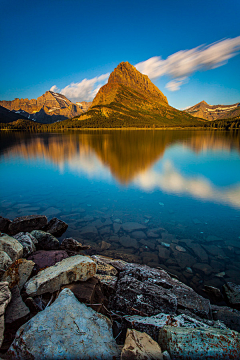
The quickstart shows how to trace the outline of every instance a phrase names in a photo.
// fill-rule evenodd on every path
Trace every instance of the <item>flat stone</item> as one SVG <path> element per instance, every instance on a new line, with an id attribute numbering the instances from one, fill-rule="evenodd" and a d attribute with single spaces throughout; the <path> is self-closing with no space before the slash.
<path id="1" fill-rule="evenodd" d="M 24 216 L 15 218 L 11 223 L 9 226 L 9 230 L 12 235 L 16 234 L 20 232 L 30 232 L 33 230 L 38 230 L 43 228 L 47 223 L 47 217 L 42 215 L 31 215 L 27 216 Z"/>
<path id="2" fill-rule="evenodd" d="M 5 330 L 4 321 L 4 317 L 5 311 L 7 306 L 11 300 L 11 293 L 9 289 L 8 284 L 7 282 L 0 282 L 0 347 L 1 347 L 4 337 L 4 328 Z"/>
<path id="3" fill-rule="evenodd" d="M 56 218 L 52 218 L 44 228 L 44 231 L 49 233 L 57 237 L 58 237 L 62 236 L 65 231 L 67 230 L 68 226 L 64 221 L 60 220 L 55 217 Z"/>
<path id="4" fill-rule="evenodd" d="M 28 358 L 35 359 L 80 359 L 96 359 L 103 360 L 117 358 L 120 356 L 120 351 L 112 335 L 111 323 L 109 319 L 101 314 L 99 314 L 84 304 L 80 303 L 69 289 L 64 289 L 54 303 L 36 315 L 19 329 L 13 342 L 7 354 L 11 358 L 17 358 L 24 359 Z"/>
<path id="5" fill-rule="evenodd" d="M 184 269 L 189 266 L 190 267 L 192 267 L 195 262 L 196 264 L 196 259 L 191 255 L 187 253 L 183 253 L 176 250 L 174 250 L 173 253 L 176 260 L 176 261 L 181 268 Z"/>
<path id="6" fill-rule="evenodd" d="M 2 235 L 4 236 L 0 236 L 0 251 L 2 251 L 6 252 L 13 262 L 23 256 L 23 247 L 16 239 L 12 237 L 7 235 Z"/>
<path id="7" fill-rule="evenodd" d="M 162 352 L 160 347 L 157 342 L 152 339 L 148 334 L 137 331 L 131 329 L 127 329 L 127 332 L 125 341 L 124 346 L 121 353 L 121 360 L 130 360 L 134 359 L 143 360 L 162 360 L 163 358 Z"/>
<path id="8" fill-rule="evenodd" d="M 111 234 L 111 228 L 109 227 L 103 227 L 103 228 L 99 230 L 100 235 L 106 235 Z"/>
<path id="9" fill-rule="evenodd" d="M 113 267 L 119 271 L 121 271 L 126 267 L 128 263 L 123 260 L 119 259 L 114 259 L 106 256 L 100 255 L 94 255 L 91 257 L 95 260 L 93 261 L 98 260 L 107 264 L 109 264 L 113 266 Z"/>
<path id="10" fill-rule="evenodd" d="M 11 290 L 14 286 L 18 285 L 18 286 L 21 291 L 23 287 L 26 282 L 29 278 L 32 272 L 34 266 L 34 262 L 30 260 L 27 260 L 22 258 L 15 261 L 8 269 L 4 274 L 2 277 L 2 281 L 6 281 L 9 283 L 9 287 Z"/>
<path id="11" fill-rule="evenodd" d="M 44 214 L 47 216 L 52 216 L 57 215 L 62 212 L 58 209 L 54 207 L 50 207 L 44 211 Z"/>
<path id="12" fill-rule="evenodd" d="M 91 237 L 96 237 L 94 236 L 98 235 L 98 231 L 95 226 L 86 226 L 80 229 L 82 230 L 80 232 L 82 236 Z"/>
<path id="13" fill-rule="evenodd" d="M 26 257 L 33 253 L 36 249 L 35 245 L 39 242 L 38 241 L 34 236 L 27 232 L 26 233 L 22 232 L 19 233 L 13 236 L 14 238 L 20 242 L 23 247 L 23 257 Z"/>
<path id="14" fill-rule="evenodd" d="M 147 238 L 157 238 L 160 236 L 152 231 L 148 231 L 147 234 Z"/>
<path id="15" fill-rule="evenodd" d="M 145 239 L 147 238 L 146 234 L 142 231 L 136 231 L 132 232 L 131 236 L 136 239 Z"/>
<path id="16" fill-rule="evenodd" d="M 149 240 L 142 239 L 138 242 L 141 244 L 145 246 L 146 246 L 152 250 L 155 250 L 156 247 L 155 240 L 151 240 L 153 241 Z"/>
<path id="17" fill-rule="evenodd" d="M 7 233 L 8 233 L 9 226 L 11 222 L 12 221 L 8 219 L 1 216 L 0 217 L 0 232 Z"/>
<path id="18" fill-rule="evenodd" d="M 75 255 L 77 256 L 70 257 L 59 262 L 53 266 L 47 268 L 41 271 L 35 276 L 28 281 L 25 286 L 25 290 L 29 296 L 34 296 L 43 294 L 47 292 L 52 293 L 55 291 L 60 289 L 62 285 L 66 285 L 73 282 L 80 281 L 85 281 L 94 276 L 96 272 L 97 266 L 95 262 L 89 258 L 81 255 Z"/>
<path id="19" fill-rule="evenodd" d="M 181 252 L 186 252 L 186 249 L 184 247 L 178 245 L 174 248 L 178 251 Z"/>
<path id="20" fill-rule="evenodd" d="M 192 242 L 190 242 L 186 245 L 194 252 L 194 255 L 198 257 L 202 262 L 208 262 L 208 256 L 206 252 L 200 244 Z"/>
<path id="21" fill-rule="evenodd" d="M 125 222 L 127 223 L 123 223 L 122 226 L 123 230 L 128 231 L 126 232 L 131 232 L 140 230 L 144 230 L 148 228 L 144 225 L 134 222 Z"/>
<path id="22" fill-rule="evenodd" d="M 38 250 L 28 257 L 28 260 L 32 260 L 35 264 L 35 269 L 37 272 L 46 268 L 52 266 L 66 258 L 68 258 L 68 255 L 66 251 L 62 250 L 52 250 L 48 251 L 42 250 Z"/>
<path id="23" fill-rule="evenodd" d="M 204 244 L 202 245 L 207 252 L 214 256 L 221 258 L 226 258 L 226 255 L 225 254 L 221 248 L 215 245 L 206 245 Z"/>
<path id="24" fill-rule="evenodd" d="M 193 265 L 193 269 L 194 267 L 195 271 L 199 271 L 205 275 L 207 276 L 211 274 L 213 269 L 212 269 L 210 265 L 202 263 L 196 263 Z"/>
<path id="25" fill-rule="evenodd" d="M 238 359 L 240 352 L 240 336 L 237 332 L 230 330 L 223 330 L 212 328 L 197 328 L 195 329 L 179 327 L 165 326 L 164 328 L 160 329 L 159 334 L 158 342 L 163 350 L 167 350 L 172 358 L 181 360 L 190 359 Z"/>
<path id="26" fill-rule="evenodd" d="M 120 237 L 119 241 L 121 245 L 127 248 L 131 248 L 132 247 L 137 249 L 139 248 L 138 241 L 137 243 L 136 239 L 130 238 L 130 236 L 124 236 Z"/>
<path id="27" fill-rule="evenodd" d="M 119 223 L 114 223 L 113 226 L 114 233 L 118 233 L 122 226 L 123 225 L 117 224 Z"/>
<path id="28" fill-rule="evenodd" d="M 233 307 L 240 310 L 240 285 L 235 284 L 231 282 L 227 282 L 227 283 L 223 285 L 223 290 L 229 304 Z"/>
<path id="29" fill-rule="evenodd" d="M 10 302 L 7 307 L 5 313 L 5 323 L 10 324 L 21 319 L 26 317 L 30 312 L 28 308 L 23 301 L 21 296 L 20 293 L 19 288 L 17 285 L 12 288 L 11 293 L 12 297 Z"/>
<path id="30" fill-rule="evenodd" d="M 159 253 L 159 255 L 158 253 L 160 260 L 165 261 L 168 259 L 169 259 L 170 255 L 170 251 L 165 247 L 159 245 L 157 246 Z"/>
<path id="31" fill-rule="evenodd" d="M 58 239 L 51 234 L 41 230 L 33 230 L 30 234 L 36 238 L 38 242 L 36 245 L 38 250 L 58 250 L 60 245 Z"/>

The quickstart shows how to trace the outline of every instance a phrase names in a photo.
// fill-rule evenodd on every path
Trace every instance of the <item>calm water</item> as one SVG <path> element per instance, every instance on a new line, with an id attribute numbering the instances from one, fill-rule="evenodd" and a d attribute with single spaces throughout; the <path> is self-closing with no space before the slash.
<path id="1" fill-rule="evenodd" d="M 100 131 L 62 134 L 36 134 L 8 133 L 0 135 L 0 215 L 12 219 L 17 216 L 33 214 L 46 214 L 49 219 L 56 216 L 70 225 L 63 237 L 74 237 L 92 245 L 92 251 L 156 267 L 159 266 L 175 274 L 183 281 L 201 292 L 204 284 L 220 287 L 225 281 L 232 281 L 239 284 L 240 258 L 240 134 L 227 132 L 189 131 L 121 131 L 101 132 Z M 127 222 L 138 222 L 140 228 L 129 232 L 123 225 Z"/>

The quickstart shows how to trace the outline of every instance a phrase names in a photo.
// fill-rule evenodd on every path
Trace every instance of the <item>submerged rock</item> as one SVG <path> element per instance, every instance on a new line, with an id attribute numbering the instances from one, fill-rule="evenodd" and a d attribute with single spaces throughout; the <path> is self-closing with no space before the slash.
<path id="1" fill-rule="evenodd" d="M 4 236 L 0 236 L 0 251 L 3 251 L 8 254 L 8 255 L 11 259 L 13 262 L 18 259 L 20 259 L 23 255 L 23 247 L 16 239 L 12 237 L 7 235 L 2 235 Z"/>
<path id="2" fill-rule="evenodd" d="M 10 224 L 9 226 L 9 230 L 12 235 L 16 234 L 20 232 L 32 232 L 30 231 L 35 230 L 42 229 L 47 223 L 47 217 L 42 215 L 31 215 L 27 216 L 24 216 L 15 218 Z"/>
<path id="3" fill-rule="evenodd" d="M 144 230 L 148 228 L 144 225 L 134 222 L 125 222 L 127 223 L 123 223 L 122 226 L 123 230 L 128 231 L 126 232 L 131 232 L 140 230 Z"/>
<path id="4" fill-rule="evenodd" d="M 127 332 L 125 341 L 124 346 L 121 353 L 121 360 L 130 360 L 134 359 L 139 360 L 162 360 L 163 358 L 161 349 L 158 343 L 151 338 L 148 334 L 144 333 L 134 330 L 128 329 Z"/>
<path id="5" fill-rule="evenodd" d="M 90 248 L 90 246 L 88 245 L 83 245 L 79 242 L 73 238 L 65 238 L 62 242 L 60 246 L 60 249 L 65 250 L 68 254 L 70 256 L 76 255 L 80 253 L 80 251 L 86 250 Z"/>
<path id="6" fill-rule="evenodd" d="M 9 357 L 20 359 L 90 359 L 97 359 L 101 360 L 117 358 L 120 354 L 118 347 L 112 335 L 110 320 L 104 316 L 95 312 L 95 311 L 78 301 L 69 289 L 64 289 L 54 303 L 43 311 L 38 314 L 19 329 L 13 342 L 8 352 Z"/>
<path id="7" fill-rule="evenodd" d="M 231 282 L 227 282 L 227 283 L 223 285 L 223 290 L 228 302 L 231 305 L 229 306 L 235 307 L 235 308 L 240 310 L 240 285 L 237 285 Z"/>
<path id="8" fill-rule="evenodd" d="M 34 296 L 43 294 L 48 292 L 52 293 L 55 291 L 60 289 L 62 285 L 70 284 L 79 280 L 81 281 L 85 281 L 95 275 L 97 266 L 95 262 L 89 258 L 81 255 L 77 255 L 72 257 L 67 258 L 56 264 L 41 271 L 35 276 L 28 281 L 25 286 L 25 290 L 29 296 Z"/>
<path id="9" fill-rule="evenodd" d="M 222 359 L 239 359 L 240 351 L 240 336 L 237 332 L 229 330 L 223 330 L 212 328 L 195 328 L 197 329 L 166 326 L 159 331 L 158 342 L 163 350 L 167 350 L 169 353 L 172 359 L 186 360 L 187 359 L 195 360 L 200 359 Z"/>
<path id="10" fill-rule="evenodd" d="M 59 242 L 57 238 L 51 234 L 41 230 L 33 230 L 30 234 L 36 238 L 38 242 L 37 247 L 37 249 L 42 250 L 55 250 L 59 249 Z"/>

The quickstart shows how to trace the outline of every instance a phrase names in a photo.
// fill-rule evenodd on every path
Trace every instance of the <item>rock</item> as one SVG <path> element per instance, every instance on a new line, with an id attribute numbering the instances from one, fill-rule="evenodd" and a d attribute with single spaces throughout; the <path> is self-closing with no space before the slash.
<path id="1" fill-rule="evenodd" d="M 65 231 L 67 230 L 68 226 L 64 221 L 60 220 L 57 218 L 52 218 L 44 228 L 44 232 L 45 231 L 57 237 L 58 237 L 62 236 Z"/>
<path id="2" fill-rule="evenodd" d="M 221 248 L 215 245 L 206 245 L 204 244 L 202 245 L 207 252 L 212 255 L 221 259 L 226 258 L 226 255 L 225 254 Z"/>
<path id="3" fill-rule="evenodd" d="M 4 274 L 2 277 L 2 281 L 6 281 L 9 283 L 9 287 L 11 290 L 14 286 L 18 285 L 18 286 L 21 291 L 23 287 L 26 282 L 29 278 L 32 272 L 34 266 L 34 262 L 30 260 L 23 259 L 19 259 L 14 262 L 8 269 Z"/>
<path id="4" fill-rule="evenodd" d="M 201 261 L 202 262 L 208 262 L 208 256 L 206 252 L 200 244 L 196 243 L 192 240 L 185 239 L 187 240 L 180 240 L 185 243 L 186 243 L 189 248 L 194 252 L 194 255 L 198 257 Z"/>
<path id="5" fill-rule="evenodd" d="M 86 226 L 82 228 L 81 231 L 81 235 L 89 238 L 94 237 L 97 235 L 98 235 L 98 231 L 95 226 Z"/>
<path id="6" fill-rule="evenodd" d="M 215 301 L 219 301 L 218 302 L 223 300 L 223 297 L 220 290 L 219 289 L 212 286 L 204 285 L 204 290 L 208 295 L 210 298 L 211 299 L 215 302 Z"/>
<path id="7" fill-rule="evenodd" d="M 180 252 L 176 250 L 173 250 L 174 258 L 175 256 L 176 261 L 181 268 L 184 269 L 187 267 L 192 267 L 193 264 L 196 263 L 196 259 L 191 255 L 187 253 Z"/>
<path id="8" fill-rule="evenodd" d="M 36 251 L 36 247 L 35 246 L 38 242 L 36 238 L 34 236 L 27 232 L 26 233 L 22 232 L 19 233 L 13 236 L 14 238 L 20 242 L 23 247 L 23 257 L 26 257 Z"/>
<path id="9" fill-rule="evenodd" d="M 4 337 L 3 338 L 4 330 L 4 316 L 5 310 L 11 299 L 11 293 L 9 289 L 8 284 L 7 282 L 0 282 L 0 347 L 1 347 Z"/>
<path id="10" fill-rule="evenodd" d="M 240 336 L 237 332 L 229 330 L 223 330 L 212 328 L 198 328 L 194 329 L 177 327 L 165 326 L 164 328 L 160 329 L 159 334 L 158 342 L 163 350 L 167 350 L 172 358 L 181 360 L 190 359 L 238 359 L 240 352 Z"/>
<path id="11" fill-rule="evenodd" d="M 132 232 L 131 236 L 136 239 L 147 239 L 147 238 L 146 234 L 142 231 L 136 231 Z"/>
<path id="12" fill-rule="evenodd" d="M 158 254 L 161 261 L 165 262 L 168 258 L 169 260 L 170 255 L 170 251 L 165 247 L 159 245 L 157 246 L 159 253 L 160 254 Z"/>
<path id="13" fill-rule="evenodd" d="M 117 224 L 119 223 L 114 223 L 113 226 L 114 233 L 118 233 L 122 226 L 123 225 Z"/>
<path id="14" fill-rule="evenodd" d="M 94 257 L 92 257 L 97 264 L 97 274 L 112 276 L 116 276 L 118 273 L 118 272 L 115 267 L 114 267 L 111 265 L 102 261 L 96 257 L 92 256 Z"/>
<path id="15" fill-rule="evenodd" d="M 178 245 L 175 247 L 177 251 L 182 252 L 186 252 L 186 249 L 183 247 Z"/>
<path id="16" fill-rule="evenodd" d="M 21 296 L 20 293 L 19 288 L 17 285 L 12 288 L 11 293 L 12 298 L 6 309 L 5 314 L 5 322 L 8 323 L 12 323 L 27 317 L 27 316 L 30 312 L 28 308 L 23 301 Z"/>
<path id="17" fill-rule="evenodd" d="M 212 310 L 213 319 L 216 321 L 220 321 L 224 323 L 227 327 L 233 330 L 240 332 L 240 311 L 224 306 L 219 306 L 213 305 L 211 306 Z"/>
<path id="18" fill-rule="evenodd" d="M 10 224 L 9 226 L 9 230 L 12 235 L 16 234 L 20 232 L 31 232 L 32 230 L 36 230 L 41 229 L 47 224 L 47 220 L 46 216 L 40 215 L 30 215 L 28 216 L 24 216 L 15 218 Z"/>
<path id="19" fill-rule="evenodd" d="M 54 207 L 50 207 L 44 211 L 45 215 L 48 216 L 52 216 L 56 215 L 55 216 L 59 214 L 60 213 L 62 212 L 58 209 Z"/>
<path id="20" fill-rule="evenodd" d="M 111 296 L 109 295 L 115 292 L 118 279 L 116 276 L 113 276 L 101 274 L 96 274 L 95 276 L 100 282 L 104 291 L 104 295 L 105 293 L 107 297 Z"/>
<path id="21" fill-rule="evenodd" d="M 134 222 L 125 222 L 127 223 L 123 223 L 122 226 L 123 230 L 129 232 L 137 231 L 140 230 L 144 230 L 148 228 L 144 225 Z"/>
<path id="22" fill-rule="evenodd" d="M 223 290 L 228 302 L 230 305 L 231 306 L 237 309 L 240 309 L 240 285 L 237 285 L 231 282 L 227 282 L 227 283 L 223 285 Z"/>
<path id="23" fill-rule="evenodd" d="M 130 238 L 130 236 L 123 236 L 121 237 L 120 237 L 119 241 L 121 244 L 123 246 L 127 248 L 128 248 L 132 247 L 137 249 L 139 248 L 138 243 L 136 240 L 137 239 Z"/>
<path id="24" fill-rule="evenodd" d="M 11 222 L 12 221 L 8 219 L 1 216 L 0 217 L 0 232 L 7 233 L 8 233 L 9 226 Z"/>
<path id="25" fill-rule="evenodd" d="M 196 263 L 193 265 L 193 269 L 194 267 L 195 271 L 199 271 L 205 275 L 207 276 L 211 274 L 212 273 L 212 269 L 210 265 L 202 263 Z"/>
<path id="26" fill-rule="evenodd" d="M 122 271 L 128 263 L 123 260 L 119 259 L 112 259 L 112 258 L 101 255 L 94 255 L 91 257 L 95 260 L 102 262 L 106 264 L 110 264 L 111 265 L 116 269 L 119 271 Z"/>
<path id="27" fill-rule="evenodd" d="M 60 289 L 62 285 L 66 285 L 78 281 L 85 281 L 94 276 L 96 272 L 97 265 L 94 261 L 87 257 L 79 255 L 75 255 L 77 256 L 70 257 L 59 262 L 53 266 L 47 268 L 41 271 L 35 276 L 28 281 L 25 287 L 26 291 L 29 296 L 34 296 L 43 294 L 47 292 L 53 293 L 55 291 Z"/>
<path id="28" fill-rule="evenodd" d="M 156 247 L 155 240 L 150 241 L 148 240 L 142 239 L 138 242 L 141 243 L 143 245 L 148 247 L 149 249 L 154 250 L 155 250 Z"/>
<path id="29" fill-rule="evenodd" d="M 64 289 L 54 303 L 38 314 L 19 329 L 13 342 L 7 354 L 10 358 L 29 359 L 78 359 L 80 355 L 80 359 L 109 359 L 118 358 L 120 352 L 116 343 L 112 335 L 110 320 L 106 317 L 89 308 L 84 304 L 80 303 L 69 289 Z"/>
<path id="30" fill-rule="evenodd" d="M 161 312 L 169 314 L 175 314 L 178 309 L 187 309 L 191 312 L 199 315 L 204 318 L 210 318 L 210 304 L 209 300 L 204 298 L 196 293 L 194 290 L 177 280 L 173 278 L 165 271 L 152 268 L 144 265 L 132 264 L 127 264 L 119 275 L 120 279 L 117 284 L 116 294 L 111 300 L 111 306 L 116 311 L 118 310 L 130 315 L 141 314 L 150 316 L 155 315 Z M 135 313 L 133 309 L 137 310 Z"/>
<path id="31" fill-rule="evenodd" d="M 96 286 L 97 286 L 99 282 L 97 278 L 96 277 L 92 277 L 86 281 L 79 281 L 71 284 L 65 285 L 64 284 L 61 288 L 62 291 L 65 287 L 66 288 L 70 289 L 79 301 L 85 303 L 89 305 L 94 303 L 94 298 Z"/>
<path id="32" fill-rule="evenodd" d="M 65 250 L 68 254 L 70 256 L 76 255 L 80 253 L 81 251 L 89 249 L 91 247 L 88 245 L 83 245 L 79 242 L 76 240 L 72 238 L 65 238 L 62 242 L 60 246 L 60 249 Z"/>
<path id="33" fill-rule="evenodd" d="M 101 250 L 106 250 L 110 248 L 111 246 L 111 244 L 106 242 L 107 241 L 102 241 L 101 244 Z"/>
<path id="34" fill-rule="evenodd" d="M 106 235 L 104 236 L 109 235 L 111 234 L 111 229 L 108 225 L 108 227 L 105 227 L 99 230 L 99 234 L 103 236 Z"/>
<path id="35" fill-rule="evenodd" d="M 147 238 L 157 238 L 160 236 L 152 231 L 148 231 L 147 234 Z"/>
<path id="36" fill-rule="evenodd" d="M 30 234 L 36 238 L 38 242 L 37 247 L 37 249 L 42 250 L 55 250 L 59 249 L 59 243 L 58 239 L 51 234 L 43 231 L 41 230 L 33 230 Z"/>
<path id="37" fill-rule="evenodd" d="M 34 267 L 37 272 L 46 268 L 52 266 L 66 258 L 68 258 L 68 255 L 66 251 L 62 250 L 52 250 L 48 251 L 42 250 L 38 250 L 28 257 L 28 260 L 32 260 L 35 264 L 35 267 Z"/>
<path id="38" fill-rule="evenodd" d="M 121 353 L 121 360 L 130 360 L 134 359 L 143 360 L 162 360 L 163 358 L 161 349 L 157 342 L 152 339 L 148 334 L 144 333 L 134 330 L 128 329 L 127 332 L 125 341 L 124 346 Z"/>
<path id="39" fill-rule="evenodd" d="M 12 237 L 7 235 L 2 235 L 4 236 L 0 236 L 0 251 L 2 251 L 6 252 L 13 262 L 23 256 L 23 247 L 17 240 Z"/>
<path id="40" fill-rule="evenodd" d="M 2 271 L 4 273 L 9 267 L 12 263 L 12 260 L 6 252 L 2 251 L 0 251 L 0 272 Z M 1 272 L 0 275 L 0 279 L 2 275 L 1 276 Z"/>

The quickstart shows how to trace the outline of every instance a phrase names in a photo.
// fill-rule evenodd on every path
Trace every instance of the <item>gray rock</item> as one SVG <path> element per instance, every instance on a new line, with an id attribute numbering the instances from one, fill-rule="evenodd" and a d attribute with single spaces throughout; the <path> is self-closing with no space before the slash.
<path id="1" fill-rule="evenodd" d="M 159 253 L 160 254 L 158 254 L 161 261 L 167 261 L 165 260 L 169 259 L 170 255 L 170 249 L 169 251 L 166 247 L 159 245 L 157 246 Z"/>
<path id="2" fill-rule="evenodd" d="M 26 317 L 30 312 L 28 308 L 23 301 L 20 294 L 19 288 L 17 285 L 12 288 L 11 293 L 12 297 L 10 302 L 7 307 L 5 313 L 5 322 L 10 324 L 21 319 Z"/>
<path id="3" fill-rule="evenodd" d="M 125 341 L 124 346 L 121 353 L 121 360 L 130 360 L 134 359 L 139 360 L 162 360 L 163 358 L 161 349 L 157 342 L 152 339 L 148 334 L 140 332 L 135 330 L 127 329 L 127 332 Z"/>
<path id="4" fill-rule="evenodd" d="M 2 235 L 4 236 L 0 236 L 0 251 L 2 251 L 6 252 L 13 262 L 23 256 L 23 247 L 17 240 L 12 237 L 7 235 Z"/>
<path id="5" fill-rule="evenodd" d="M 147 238 L 146 234 L 142 231 L 136 231 L 132 232 L 131 236 L 136 239 L 145 239 Z"/>
<path id="6" fill-rule="evenodd" d="M 97 267 L 96 263 L 91 259 L 87 257 L 78 255 L 71 257 L 67 258 L 56 264 L 41 271 L 35 276 L 28 281 L 25 286 L 25 290 L 29 296 L 34 296 L 43 294 L 48 292 L 52 293 L 55 291 L 60 289 L 62 285 L 70 284 L 70 283 L 78 281 L 85 281 L 95 275 Z"/>
<path id="7" fill-rule="evenodd" d="M 208 253 L 221 259 L 226 258 L 226 256 L 222 249 L 219 247 L 215 245 L 204 245 L 206 244 L 202 245 L 204 248 Z"/>
<path id="8" fill-rule="evenodd" d="M 23 257 L 26 257 L 36 251 L 36 247 L 35 246 L 38 242 L 36 238 L 34 236 L 27 232 L 26 233 L 22 232 L 19 233 L 13 236 L 14 238 L 20 242 L 23 247 Z"/>
<path id="9" fill-rule="evenodd" d="M 32 230 L 36 230 L 41 229 L 47 224 L 47 220 L 46 216 L 38 215 L 30 215 L 28 216 L 24 216 L 15 218 L 10 224 L 9 226 L 9 230 L 12 235 L 16 234 L 20 232 L 31 232 Z"/>
<path id="10" fill-rule="evenodd" d="M 68 254 L 70 256 L 76 255 L 80 253 L 81 251 L 89 249 L 91 247 L 88 245 L 84 245 L 73 238 L 65 238 L 62 242 L 60 246 L 60 249 L 65 250 Z"/>
<path id="11" fill-rule="evenodd" d="M 231 282 L 227 282 L 227 283 L 223 285 L 223 290 L 228 302 L 230 305 L 231 306 L 237 308 L 235 309 L 240 309 L 240 285 L 237 285 Z"/>
<path id="12" fill-rule="evenodd" d="M 45 231 L 57 237 L 59 237 L 67 230 L 68 226 L 64 221 L 60 220 L 57 218 L 52 218 L 44 228 L 44 232 Z"/>
<path id="13" fill-rule="evenodd" d="M 12 289 L 15 285 L 19 285 L 18 286 L 21 291 L 23 287 L 26 282 L 29 278 L 32 272 L 34 266 L 34 262 L 30 260 L 27 260 L 22 258 L 15 261 L 8 269 L 4 274 L 2 277 L 2 281 L 7 281 L 9 285 L 10 289 Z"/>
<path id="14" fill-rule="evenodd" d="M 211 305 L 213 318 L 214 320 L 223 322 L 227 327 L 233 330 L 240 332 L 240 311 L 224 306 Z"/>
<path id="15" fill-rule="evenodd" d="M 213 301 L 218 301 L 218 302 L 223 300 L 223 297 L 220 290 L 219 289 L 212 286 L 204 285 L 204 290 Z"/>
<path id="16" fill-rule="evenodd" d="M 181 268 L 184 269 L 187 267 L 192 267 L 195 262 L 196 264 L 196 259 L 191 255 L 187 253 L 183 253 L 178 251 L 174 249 L 173 252 L 174 256 L 176 260 L 176 261 Z"/>
<path id="17" fill-rule="evenodd" d="M 92 237 L 96 237 L 94 236 L 98 235 L 98 231 L 95 226 L 86 226 L 82 228 L 81 231 L 81 235 L 84 236 L 91 238 Z"/>
<path id="18" fill-rule="evenodd" d="M 213 269 L 212 269 L 210 265 L 202 263 L 196 263 L 193 265 L 193 269 L 196 271 L 198 271 L 202 273 L 207 276 L 211 274 Z"/>
<path id="19" fill-rule="evenodd" d="M 125 222 L 127 223 L 123 223 L 122 226 L 123 230 L 128 231 L 126 232 L 131 232 L 140 230 L 144 230 L 148 228 L 144 225 L 134 222 Z"/>
<path id="20" fill-rule="evenodd" d="M 118 233 L 122 226 L 120 225 L 122 224 L 114 223 L 113 226 L 114 233 Z"/>
<path id="21" fill-rule="evenodd" d="M 0 347 L 1 347 L 4 337 L 3 338 L 4 330 L 4 316 L 5 310 L 11 299 L 11 293 L 9 289 L 8 284 L 7 282 L 0 282 Z"/>
<path id="22" fill-rule="evenodd" d="M 0 232 L 7 233 L 8 233 L 9 226 L 11 222 L 12 221 L 8 219 L 1 216 L 0 217 Z"/>
<path id="23" fill-rule="evenodd" d="M 48 216 L 55 216 L 59 214 L 60 213 L 62 212 L 58 209 L 54 207 L 50 207 L 44 211 L 45 215 Z"/>
<path id="24" fill-rule="evenodd" d="M 208 256 L 206 252 L 200 244 L 196 243 L 192 240 L 188 240 L 189 239 L 185 240 L 181 240 L 181 241 L 186 243 L 189 248 L 193 251 L 195 256 L 196 256 L 203 262 L 208 262 Z"/>
<path id="25" fill-rule="evenodd" d="M 41 230 L 33 230 L 31 233 L 31 235 L 37 239 L 38 243 L 36 246 L 37 246 L 37 249 L 42 250 L 55 250 L 59 249 L 59 243 L 58 239 L 51 234 Z"/>
<path id="26" fill-rule="evenodd" d="M 136 240 L 137 239 L 134 239 L 129 236 L 123 236 L 121 237 L 120 237 L 119 241 L 121 244 L 123 246 L 127 248 L 128 248 L 132 247 L 137 249 L 139 248 L 138 243 Z"/>
<path id="27" fill-rule="evenodd" d="M 195 328 L 197 329 L 179 327 L 165 326 L 164 328 L 160 329 L 159 334 L 158 342 L 162 349 L 168 351 L 172 359 L 186 360 L 187 359 L 204 359 L 208 360 L 213 359 L 238 359 L 240 354 L 240 336 L 237 332 L 229 330 L 223 330 L 212 328 Z"/>
<path id="28" fill-rule="evenodd" d="M 110 320 L 106 317 L 89 308 L 84 304 L 80 303 L 69 289 L 64 289 L 54 303 L 43 311 L 38 314 L 19 329 L 13 342 L 7 354 L 10 357 L 20 359 L 78 359 L 110 359 L 117 358 L 120 354 L 118 347 L 112 335 Z"/>

